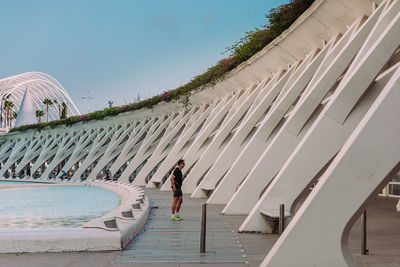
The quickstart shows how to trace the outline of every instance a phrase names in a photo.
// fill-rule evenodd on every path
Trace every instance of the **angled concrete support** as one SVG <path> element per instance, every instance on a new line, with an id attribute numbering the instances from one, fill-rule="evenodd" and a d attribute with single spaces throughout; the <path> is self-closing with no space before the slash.
<path id="1" fill-rule="evenodd" d="M 34 159 L 39 156 L 39 155 L 41 151 L 43 143 L 44 145 L 45 140 L 46 139 L 41 136 L 37 137 L 32 137 L 29 146 L 26 151 L 23 158 L 22 158 L 15 171 L 17 174 Z"/>
<path id="2" fill-rule="evenodd" d="M 151 156 L 160 140 L 165 133 L 168 126 L 173 120 L 182 115 L 185 111 L 181 111 L 179 114 L 175 113 L 165 116 L 157 121 L 149 130 L 150 131 L 146 136 L 137 152 L 130 163 L 129 163 L 119 179 L 120 182 L 128 183 L 130 175 L 142 164 Z M 144 185 L 142 184 L 137 184 L 133 182 L 134 184 L 139 185 Z"/>
<path id="3" fill-rule="evenodd" d="M 90 149 L 91 145 L 92 147 L 93 142 L 100 133 L 101 135 L 101 129 L 97 129 L 95 130 L 89 130 L 83 134 L 81 136 L 75 147 L 73 152 L 68 160 L 65 164 L 63 168 L 64 168 L 64 171 L 68 171 L 72 169 L 73 168 L 75 164 L 79 163 L 80 160 L 89 153 Z M 80 180 L 80 177 L 78 177 L 78 180 Z"/>
<path id="4" fill-rule="evenodd" d="M 203 125 L 200 131 L 191 145 L 184 155 L 185 163 L 184 175 L 190 171 L 202 154 L 212 139 L 214 134 L 218 127 L 222 122 L 227 112 L 233 101 L 232 95 L 227 95 L 221 100 L 215 100 L 215 106 L 210 113 L 214 116 L 209 116 Z M 165 190 L 167 191 L 171 190 L 170 185 L 169 179 L 167 179 L 161 188 L 161 190 Z"/>
<path id="5" fill-rule="evenodd" d="M 236 126 L 240 123 L 250 104 L 251 100 L 254 100 L 256 93 L 252 94 L 256 88 L 258 90 L 261 88 L 253 85 L 244 92 L 240 91 L 235 95 L 235 101 L 227 114 L 227 115 L 208 146 L 196 164 L 188 175 L 185 180 L 185 192 L 189 192 L 189 184 L 195 184 L 197 188 L 199 182 L 206 174 L 217 158 L 220 153 L 227 144 L 233 135 L 232 132 Z M 192 197 L 206 197 L 206 194 L 199 188 L 197 192 L 193 192 Z M 250 94 L 252 96 L 249 101 L 246 101 Z M 241 104 L 245 101 L 245 105 Z"/>
<path id="6" fill-rule="evenodd" d="M 291 154 L 321 110 L 321 106 L 329 100 L 324 98 L 329 97 L 329 91 L 335 90 L 335 84 L 346 69 L 364 42 L 378 17 L 373 17 L 357 31 L 356 31 L 364 20 L 363 18 L 357 20 L 347 31 L 344 35 L 330 50 L 313 77 L 299 102 L 293 110 L 290 116 L 255 166 L 239 189 L 234 195 L 225 209 L 223 213 L 249 213 L 257 202 L 262 192 L 275 176 Z M 297 125 L 297 130 L 294 134 L 291 128 Z M 249 189 L 253 193 L 251 199 L 248 198 Z M 244 197 L 246 199 L 245 204 L 241 203 Z"/>
<path id="7" fill-rule="evenodd" d="M 107 164 L 120 154 L 127 141 L 129 140 L 128 136 L 133 130 L 137 125 L 137 123 L 133 123 L 132 125 L 125 124 L 120 126 L 118 130 L 113 134 L 109 142 L 106 150 L 94 168 L 89 174 L 88 179 L 95 179 L 100 172 L 105 168 Z"/>
<path id="8" fill-rule="evenodd" d="M 15 145 L 16 140 L 9 140 L 4 144 L 2 146 L 0 152 L 0 162 L 5 162 L 8 158 L 10 155 L 12 151 L 12 149 Z"/>
<path id="9" fill-rule="evenodd" d="M 207 197 L 207 191 L 214 189 L 220 175 L 215 175 L 215 171 L 225 169 L 218 165 L 220 161 L 214 164 L 222 152 L 229 143 L 235 132 L 241 124 L 245 116 L 254 102 L 256 98 L 263 89 L 264 83 L 260 83 L 256 88 L 252 87 L 248 88 L 244 95 L 237 100 L 236 106 L 238 106 L 236 110 L 229 120 L 225 123 L 224 127 L 221 127 L 212 142 L 207 149 L 202 157 L 208 161 L 203 162 L 203 169 L 211 168 L 205 175 L 201 182 L 193 193 L 192 198 Z M 197 177 L 199 180 L 204 174 L 200 172 Z"/>
<path id="10" fill-rule="evenodd" d="M 80 180 L 82 175 L 84 171 L 88 170 L 88 172 L 92 171 L 88 169 L 95 161 L 99 159 L 100 156 L 104 154 L 107 148 L 108 143 L 109 143 L 111 138 L 116 131 L 118 126 L 112 126 L 100 132 L 92 142 L 92 143 L 86 156 L 82 163 L 79 167 L 75 172 L 72 177 L 73 180 Z"/>
<path id="11" fill-rule="evenodd" d="M 135 155 L 147 134 L 149 130 L 154 124 L 159 119 L 154 117 L 150 120 L 145 120 L 141 121 L 139 125 L 133 129 L 130 133 L 128 133 L 129 137 L 124 146 L 121 152 L 114 163 L 112 165 L 110 169 L 111 174 L 114 175 L 119 171 L 122 166 L 128 162 L 130 158 L 131 158 Z"/>
<path id="12" fill-rule="evenodd" d="M 327 265 L 336 266 L 356 266 L 347 247 L 348 238 L 351 227 L 368 205 L 369 201 L 373 200 L 386 183 L 400 170 L 400 144 L 397 139 L 400 134 L 400 126 L 397 116 L 392 115 L 400 113 L 398 102 L 400 98 L 400 71 L 397 71 L 360 123 L 353 132 L 307 199 L 262 263 L 261 266 L 323 266 Z M 331 116 L 333 123 L 341 124 L 342 116 Z M 307 247 L 303 244 L 307 239 Z"/>
<path id="13" fill-rule="evenodd" d="M 207 104 L 203 105 L 199 110 L 199 115 L 197 119 L 190 125 L 188 125 L 189 128 L 183 132 L 167 156 L 149 182 L 145 187 L 152 188 L 156 187 L 162 182 L 165 175 L 174 167 L 177 162 L 186 152 L 189 148 L 195 138 L 200 131 L 201 127 L 209 116 L 211 111 L 216 103 L 210 106 Z"/>
<path id="14" fill-rule="evenodd" d="M 265 118 L 261 121 L 260 125 L 239 155 L 232 166 L 224 177 L 227 183 L 231 183 L 230 192 L 234 192 L 238 185 L 240 185 L 255 164 L 257 160 L 265 150 L 281 126 L 283 121 L 285 120 L 285 115 L 289 110 L 292 105 L 296 103 L 300 95 L 323 59 L 328 50 L 329 46 L 326 46 L 316 57 L 314 53 L 310 54 L 307 58 L 298 68 L 298 70 L 293 73 L 293 75 L 298 74 L 292 79 L 287 82 L 289 86 L 286 86 L 281 90 L 286 92 L 279 102 L 272 110 L 269 110 Z M 223 180 L 222 183 L 226 186 Z"/>
<path id="15" fill-rule="evenodd" d="M 0 170 L 0 177 L 3 176 L 8 169 L 9 168 L 15 164 L 16 164 L 16 162 L 22 158 L 24 154 L 28 147 L 31 140 L 29 139 L 23 138 L 18 141 L 15 144 L 7 160 L 4 164 L 2 168 Z"/>
<path id="16" fill-rule="evenodd" d="M 287 216 L 292 209 L 294 201 L 330 159 L 336 154 L 370 106 L 397 66 L 396 66 L 382 74 L 371 89 L 370 85 L 400 44 L 400 39 L 396 37 L 398 29 L 394 28 L 395 24 L 378 31 L 379 27 L 375 27 L 368 38 L 374 35 L 381 35 L 369 48 L 364 46 L 360 52 L 364 49 L 368 50 L 360 61 L 353 62 L 352 75 L 345 76 L 339 85 L 326 108 L 312 127 L 304 140 L 283 169 L 284 176 L 279 175 L 247 217 L 240 230 L 245 231 L 251 230 L 268 231 L 267 227 L 262 221 L 264 215 L 277 217 L 277 207 L 273 206 L 283 203 L 288 207 Z M 291 182 L 292 186 L 287 186 L 283 193 L 281 185 L 288 185 L 287 170 L 293 175 L 293 166 L 297 166 L 297 172 L 295 178 L 296 182 Z M 289 133 L 298 133 L 299 128 L 297 123 L 289 123 L 288 127 Z M 396 8 L 395 4 L 390 10 L 383 13 L 378 21 L 378 26 L 384 16 L 391 16 L 389 11 Z M 332 117 L 342 118 L 339 125 L 332 123 Z M 323 143 L 327 144 L 325 149 L 319 150 L 318 147 Z M 298 169 L 300 163 L 304 168 Z M 295 114 L 304 114 L 301 111 Z M 365 93 L 369 87 L 369 93 Z M 393 12 L 392 17 L 397 13 Z M 376 59 L 379 54 L 379 60 Z"/>
<path id="17" fill-rule="evenodd" d="M 135 179 L 135 184 L 142 185 L 146 184 L 151 177 L 152 176 L 151 172 L 155 172 L 159 166 L 170 152 L 175 143 L 183 132 L 186 126 L 189 122 L 191 118 L 196 119 L 199 115 L 200 112 L 198 107 L 194 107 L 186 113 L 182 112 L 182 116 L 179 116 L 174 119 L 173 123 L 170 123 L 166 129 L 166 132 L 161 139 L 156 148 L 152 154 L 138 174 Z"/>
<path id="18" fill-rule="evenodd" d="M 82 135 L 82 131 L 81 131 L 77 133 L 76 132 L 72 132 L 68 134 L 63 138 L 53 159 L 48 165 L 48 166 L 45 170 L 42 175 L 42 177 L 47 178 L 48 178 L 51 173 L 57 166 L 59 164 L 68 157 L 72 154 L 79 139 Z"/>

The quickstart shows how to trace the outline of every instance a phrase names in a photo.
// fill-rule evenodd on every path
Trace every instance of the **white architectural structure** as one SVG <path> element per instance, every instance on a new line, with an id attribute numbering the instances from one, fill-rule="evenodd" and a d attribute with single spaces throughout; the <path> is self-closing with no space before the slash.
<path id="1" fill-rule="evenodd" d="M 30 91 L 28 87 L 25 91 L 18 114 L 14 127 L 18 127 L 23 125 L 32 124 L 36 123 L 37 121 L 33 100 L 32 93 L 31 95 Z"/>
<path id="2" fill-rule="evenodd" d="M 399 170 L 400 150 L 398 139 L 400 135 L 400 124 L 396 116 L 399 112 L 400 82 L 400 1 L 328 0 L 317 0 L 290 28 L 259 53 L 233 71 L 213 88 L 207 88 L 191 95 L 191 107 L 183 108 L 177 103 L 162 103 L 153 109 L 125 113 L 113 118 L 65 127 L 17 133 L 1 137 L 0 158 L 1 164 L 0 175 L 9 175 L 11 168 L 20 174 L 29 165 L 34 176 L 46 179 L 63 170 L 69 172 L 73 180 L 102 178 L 111 173 L 112 178 L 142 186 L 171 190 L 168 176 L 180 157 L 185 159 L 183 191 L 196 198 L 208 198 L 208 204 L 225 204 L 224 214 L 248 214 L 239 231 L 273 232 L 276 226 L 271 219 L 278 217 L 280 204 L 284 204 L 288 227 L 265 259 L 263 266 L 352 266 L 352 260 L 346 246 L 349 229 L 371 199 L 383 189 Z M 298 200 L 308 195 L 304 204 Z"/>
<path id="3" fill-rule="evenodd" d="M 44 110 L 43 100 L 48 98 L 54 101 L 55 100 L 60 104 L 56 105 L 49 106 L 49 120 L 59 119 L 59 106 L 64 102 L 67 106 L 67 112 L 69 116 L 80 115 L 79 111 L 71 99 L 66 91 L 56 79 L 47 74 L 38 72 L 29 72 L 1 79 L 0 80 L 0 95 L 1 105 L 3 105 L 6 99 L 10 101 L 14 104 L 13 111 L 17 112 L 20 110 L 25 93 L 28 89 L 30 96 L 28 109 L 33 109 L 33 116 L 35 116 L 35 111 L 39 109 Z M 18 126 L 26 124 L 26 122 L 35 123 L 36 121 L 31 122 L 32 118 L 28 118 L 25 116 L 24 120 L 18 122 Z M 3 106 L 1 106 L 1 112 L 3 112 Z"/>

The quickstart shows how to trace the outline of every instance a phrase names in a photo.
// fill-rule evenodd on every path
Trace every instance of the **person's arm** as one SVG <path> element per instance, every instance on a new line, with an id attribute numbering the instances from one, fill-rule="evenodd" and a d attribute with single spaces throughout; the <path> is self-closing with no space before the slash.
<path id="1" fill-rule="evenodd" d="M 175 180 L 175 175 L 172 174 L 171 177 L 171 186 L 173 191 L 176 191 Z"/>

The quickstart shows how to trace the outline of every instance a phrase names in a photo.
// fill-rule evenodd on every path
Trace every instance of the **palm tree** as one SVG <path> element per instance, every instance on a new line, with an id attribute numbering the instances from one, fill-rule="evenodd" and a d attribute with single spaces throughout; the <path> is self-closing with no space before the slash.
<path id="1" fill-rule="evenodd" d="M 2 110 L 0 113 L 1 113 L 1 127 L 3 127 L 3 119 L 4 121 L 5 127 L 7 127 L 6 116 L 6 110 L 5 103 L 11 96 L 11 94 L 9 94 L 5 96 L 4 95 L 1 101 L 1 109 L 4 110 L 4 117 L 3 114 Z"/>
<path id="2" fill-rule="evenodd" d="M 67 105 L 64 101 L 62 104 L 61 118 L 63 119 L 67 118 L 68 114 L 67 113 Z"/>
<path id="3" fill-rule="evenodd" d="M 46 106 L 46 112 L 47 120 L 46 120 L 48 123 L 48 114 L 49 116 L 48 112 L 49 113 L 48 109 L 49 111 L 49 106 L 53 105 L 53 101 L 51 99 L 47 98 L 45 100 L 44 98 L 43 104 L 47 105 Z"/>
<path id="4" fill-rule="evenodd" d="M 10 124 L 11 126 L 11 122 L 16 119 L 17 119 L 18 113 L 14 111 L 13 113 L 12 111 L 12 116 L 10 118 Z"/>
<path id="5" fill-rule="evenodd" d="M 60 119 L 61 117 L 61 105 L 55 98 L 53 101 L 54 104 L 58 104 L 58 109 Z"/>
<path id="6" fill-rule="evenodd" d="M 41 123 L 41 116 L 42 118 L 45 114 L 43 110 L 36 110 L 35 114 L 36 114 L 37 119 L 38 117 L 38 123 Z"/>
<path id="7" fill-rule="evenodd" d="M 4 103 L 4 108 L 6 115 L 6 127 L 9 126 L 11 126 L 11 119 L 12 111 L 11 113 L 13 106 L 14 108 L 14 105 L 12 101 L 6 100 Z M 9 97 L 5 98 L 8 99 L 8 98 Z"/>

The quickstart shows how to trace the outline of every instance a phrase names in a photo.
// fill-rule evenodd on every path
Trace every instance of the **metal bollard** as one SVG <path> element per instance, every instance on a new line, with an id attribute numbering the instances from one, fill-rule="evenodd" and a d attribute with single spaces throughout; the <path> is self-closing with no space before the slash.
<path id="1" fill-rule="evenodd" d="M 207 205 L 206 203 L 202 203 L 201 208 L 202 215 L 201 220 L 201 224 L 200 241 L 200 253 L 206 253 L 206 209 Z"/>
<path id="2" fill-rule="evenodd" d="M 361 229 L 361 236 L 362 234 L 361 243 L 361 254 L 363 255 L 367 255 L 369 254 L 369 250 L 367 248 L 367 210 L 364 210 L 364 211 L 361 216 L 361 224 L 362 222 Z"/>
<path id="3" fill-rule="evenodd" d="M 279 222 L 279 235 L 281 235 L 283 233 L 284 229 L 284 222 L 285 218 L 284 211 L 284 204 L 280 204 Z"/>

